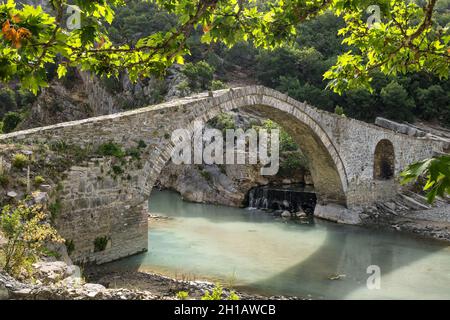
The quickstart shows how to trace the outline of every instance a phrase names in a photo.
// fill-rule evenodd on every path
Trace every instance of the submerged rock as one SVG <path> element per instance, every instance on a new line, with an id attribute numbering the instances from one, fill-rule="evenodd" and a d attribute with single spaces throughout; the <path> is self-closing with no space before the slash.
<path id="1" fill-rule="evenodd" d="M 290 212 L 288 211 L 284 211 L 281 213 L 281 217 L 286 218 L 287 218 L 292 216 Z"/>

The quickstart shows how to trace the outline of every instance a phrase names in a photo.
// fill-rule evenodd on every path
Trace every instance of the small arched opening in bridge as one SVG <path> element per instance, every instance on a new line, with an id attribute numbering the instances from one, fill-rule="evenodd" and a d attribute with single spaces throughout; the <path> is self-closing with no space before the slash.
<path id="1" fill-rule="evenodd" d="M 375 149 L 374 156 L 374 167 L 373 169 L 374 179 L 379 180 L 389 180 L 394 177 L 395 169 L 395 156 L 394 147 L 391 141 L 386 139 L 382 139 L 384 140 L 379 141 Z"/>
<path id="2" fill-rule="evenodd" d="M 334 203 L 347 206 L 346 194 L 348 181 L 344 165 L 338 152 L 327 132 L 321 126 L 314 115 L 315 110 L 309 106 L 287 98 L 274 91 L 264 88 L 269 93 L 238 91 L 231 91 L 205 101 L 198 105 L 194 102 L 185 106 L 182 114 L 173 121 L 178 126 L 169 130 L 180 129 L 180 123 L 184 122 L 184 128 L 193 128 L 193 122 L 200 120 L 205 123 L 225 112 L 237 109 L 242 109 L 266 119 L 270 119 L 282 126 L 298 145 L 307 159 L 318 203 L 322 205 L 329 203 Z M 153 151 L 149 156 L 149 162 L 144 167 L 144 172 L 142 176 L 142 189 L 145 196 L 149 197 L 153 186 L 157 180 L 162 169 L 170 158 L 174 146 L 170 140 L 165 145 Z M 187 118 L 186 114 L 195 115 Z"/>

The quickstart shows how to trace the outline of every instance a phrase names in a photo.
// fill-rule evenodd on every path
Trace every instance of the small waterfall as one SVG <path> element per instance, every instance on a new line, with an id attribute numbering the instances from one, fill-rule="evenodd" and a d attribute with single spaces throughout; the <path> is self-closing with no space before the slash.
<path id="1" fill-rule="evenodd" d="M 248 194 L 248 207 L 254 209 L 277 210 L 286 210 L 292 212 L 297 212 L 301 210 L 308 214 L 313 214 L 317 199 L 314 191 L 312 187 L 301 185 L 283 185 L 281 186 L 262 186 L 251 189 Z"/>

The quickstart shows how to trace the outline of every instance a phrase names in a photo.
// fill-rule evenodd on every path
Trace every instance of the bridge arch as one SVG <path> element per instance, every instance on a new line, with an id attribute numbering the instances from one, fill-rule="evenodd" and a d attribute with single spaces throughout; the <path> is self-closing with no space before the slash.
<path id="1" fill-rule="evenodd" d="M 395 154 L 394 147 L 391 141 L 387 139 L 381 139 L 377 144 L 375 148 L 374 156 L 373 178 L 376 180 L 389 180 L 393 178 L 395 173 Z"/>
<path id="2" fill-rule="evenodd" d="M 281 125 L 293 138 L 307 158 L 310 164 L 310 169 L 319 203 L 324 204 L 331 202 L 346 205 L 346 193 L 348 185 L 347 176 L 343 162 L 335 146 L 327 133 L 314 118 L 315 114 L 320 112 L 303 103 L 298 102 L 284 95 L 270 89 L 264 88 L 265 93 L 255 92 L 247 94 L 237 94 L 231 91 L 217 97 L 209 98 L 208 103 L 198 105 L 194 104 L 190 105 L 190 113 L 197 115 L 184 122 L 184 126 L 175 128 L 185 128 L 192 129 L 195 121 L 201 120 L 206 122 L 216 117 L 221 113 L 236 109 L 242 109 L 272 120 Z M 149 196 L 152 188 L 162 169 L 169 160 L 174 146 L 169 140 L 162 148 L 153 151 L 153 155 L 159 160 L 148 161 L 144 167 L 141 189 L 145 197 Z"/>

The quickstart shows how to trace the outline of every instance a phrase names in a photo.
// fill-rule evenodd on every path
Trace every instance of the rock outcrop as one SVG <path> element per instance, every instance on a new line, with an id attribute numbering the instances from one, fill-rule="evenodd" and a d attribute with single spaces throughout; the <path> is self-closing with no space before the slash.
<path id="1" fill-rule="evenodd" d="M 124 289 L 106 289 L 103 285 L 89 283 L 85 284 L 80 284 L 64 283 L 60 282 L 53 284 L 46 285 L 26 284 L 19 282 L 5 273 L 0 272 L 0 300 L 12 299 L 17 300 L 153 300 L 158 298 L 149 292 L 143 291 Z"/>
<path id="2" fill-rule="evenodd" d="M 446 198 L 438 198 L 432 205 L 426 202 L 426 198 L 422 195 L 409 190 L 405 190 L 390 201 L 377 202 L 374 206 L 365 208 L 364 212 L 359 215 L 364 225 L 380 227 L 381 226 L 393 229 L 397 231 L 403 231 L 441 240 L 450 241 L 450 199 Z"/>

